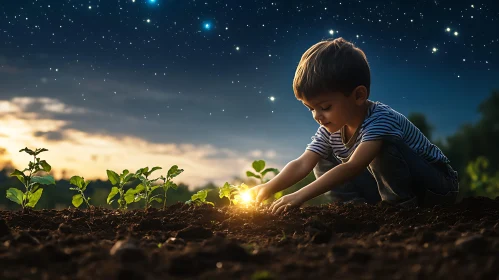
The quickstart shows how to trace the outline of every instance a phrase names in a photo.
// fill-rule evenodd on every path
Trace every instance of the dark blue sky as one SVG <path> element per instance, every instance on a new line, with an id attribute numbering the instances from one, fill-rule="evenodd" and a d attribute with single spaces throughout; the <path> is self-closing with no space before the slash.
<path id="1" fill-rule="evenodd" d="M 179 150 L 180 144 L 193 144 L 185 150 L 199 153 L 179 155 L 215 165 L 227 164 L 238 159 L 248 163 L 255 158 L 264 158 L 279 168 L 302 153 L 318 127 L 310 113 L 293 95 L 292 82 L 296 66 L 304 50 L 322 39 L 342 37 L 353 42 L 366 53 L 372 72 L 371 100 L 380 101 L 406 115 L 412 112 L 423 112 L 435 128 L 434 135 L 438 138 L 453 134 L 462 124 L 478 120 L 477 105 L 499 86 L 498 52 L 499 48 L 499 5 L 497 1 L 241 1 L 115 0 L 111 1 L 31 1 L 10 1 L 0 4 L 0 103 L 0 117 L 5 128 L 16 120 L 32 138 L 13 138 L 12 131 L 3 130 L 6 161 L 22 162 L 26 159 L 15 159 L 18 149 L 8 145 L 54 145 L 54 149 L 72 141 L 78 133 L 91 137 L 112 138 L 119 143 L 126 137 L 143 140 L 146 145 L 164 145 Z M 223 174 L 241 174 L 240 165 L 217 166 L 227 171 Z M 89 154 L 102 155 L 103 151 L 87 147 Z M 36 126 L 34 120 L 46 120 L 45 127 Z M 66 167 L 69 159 L 53 158 Z M 204 154 L 206 144 L 214 151 Z M 105 163 L 112 168 L 113 159 Z"/>

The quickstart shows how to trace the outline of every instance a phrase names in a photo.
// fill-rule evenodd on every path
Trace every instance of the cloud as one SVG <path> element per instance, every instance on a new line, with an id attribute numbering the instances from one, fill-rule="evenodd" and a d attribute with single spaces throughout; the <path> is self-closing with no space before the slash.
<path id="1" fill-rule="evenodd" d="M 79 175 L 89 179 L 107 179 L 106 170 L 110 169 L 119 172 L 125 169 L 134 170 L 147 166 L 160 166 L 164 169 L 156 174 L 165 173 L 172 165 L 176 165 L 185 170 L 177 179 L 177 183 L 183 182 L 193 187 L 204 185 L 209 182 L 221 185 L 232 178 L 245 176 L 245 171 L 250 169 L 252 160 L 251 155 L 228 148 L 218 148 L 210 144 L 201 144 L 162 142 L 151 142 L 137 135 L 131 134 L 111 134 L 97 129 L 91 132 L 76 129 L 71 127 L 70 122 L 83 118 L 90 114 L 98 115 L 103 113 L 65 104 L 55 98 L 43 98 L 17 97 L 7 101 L 0 101 L 0 125 L 4 136 L 0 138 L 0 147 L 4 147 L 1 155 L 8 155 L 14 166 L 21 167 L 26 166 L 30 159 L 29 155 L 17 152 L 25 146 L 32 149 L 46 147 L 48 151 L 39 155 L 51 164 L 56 178 L 60 179 L 63 175 L 68 176 Z M 118 115 L 117 117 L 138 123 L 137 120 Z M 63 120 L 62 115 L 67 116 L 67 120 Z M 265 153 L 272 154 L 272 150 Z"/>

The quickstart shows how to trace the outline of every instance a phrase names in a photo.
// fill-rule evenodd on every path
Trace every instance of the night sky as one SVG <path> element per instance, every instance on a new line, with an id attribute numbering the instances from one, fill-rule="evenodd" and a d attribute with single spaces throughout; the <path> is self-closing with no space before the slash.
<path id="1" fill-rule="evenodd" d="M 186 170 L 177 180 L 195 186 L 209 182 L 222 183 L 236 176 L 243 176 L 254 159 L 265 159 L 270 166 L 281 169 L 286 163 L 302 154 L 318 127 L 307 108 L 293 96 L 292 85 L 295 70 L 302 54 L 312 45 L 323 39 L 342 37 L 354 43 L 366 53 L 372 72 L 371 100 L 383 102 L 407 116 L 411 112 L 423 112 L 434 127 L 435 139 L 451 135 L 464 123 L 471 123 L 480 118 L 476 108 L 499 84 L 499 4 L 496 0 L 482 1 L 275 1 L 85 0 L 32 1 L 3 1 L 0 5 L 0 162 L 10 162 L 19 168 L 27 166 L 30 156 L 17 152 L 22 148 L 49 148 L 40 156 L 52 165 L 57 179 L 65 168 L 66 176 L 81 175 L 88 179 L 106 176 L 106 169 L 120 170 L 159 165 L 166 169 L 175 163 Z"/>

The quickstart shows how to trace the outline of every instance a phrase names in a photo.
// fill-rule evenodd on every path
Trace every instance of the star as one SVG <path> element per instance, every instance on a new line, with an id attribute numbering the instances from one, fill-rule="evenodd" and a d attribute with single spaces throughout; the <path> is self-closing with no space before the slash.
<path id="1" fill-rule="evenodd" d="M 275 101 L 275 97 L 274 96 L 270 96 L 269 98 L 271 102 L 272 100 L 272 102 Z"/>
<path id="2" fill-rule="evenodd" d="M 329 30 L 329 34 L 332 35 L 334 35 L 334 30 Z"/>
<path id="3" fill-rule="evenodd" d="M 206 30 L 210 30 L 211 28 L 211 23 L 207 22 L 206 21 L 203 25 L 203 28 Z"/>
<path id="4" fill-rule="evenodd" d="M 432 50 L 432 53 L 436 53 L 438 50 L 438 49 L 434 47 Z"/>
<path id="5" fill-rule="evenodd" d="M 451 30 L 448 26 L 446 29 L 446 32 L 450 32 Z"/>
<path id="6" fill-rule="evenodd" d="M 458 31 L 454 32 L 454 36 L 458 36 L 460 34 L 457 32 Z"/>

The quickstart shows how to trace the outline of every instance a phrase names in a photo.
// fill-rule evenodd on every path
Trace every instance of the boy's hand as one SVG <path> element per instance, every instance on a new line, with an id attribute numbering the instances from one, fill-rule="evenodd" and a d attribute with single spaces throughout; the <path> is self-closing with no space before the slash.
<path id="1" fill-rule="evenodd" d="M 260 203 L 264 201 L 272 195 L 273 193 L 269 185 L 265 184 L 260 184 L 262 185 L 258 185 L 248 190 L 251 192 L 252 196 L 254 196 L 257 203 Z"/>
<path id="2" fill-rule="evenodd" d="M 294 192 L 296 193 L 289 194 L 284 196 L 277 200 L 273 202 L 269 208 L 273 214 L 280 214 L 292 208 L 296 208 L 300 206 L 304 203 L 298 193 Z"/>

